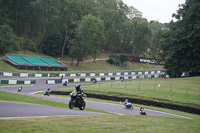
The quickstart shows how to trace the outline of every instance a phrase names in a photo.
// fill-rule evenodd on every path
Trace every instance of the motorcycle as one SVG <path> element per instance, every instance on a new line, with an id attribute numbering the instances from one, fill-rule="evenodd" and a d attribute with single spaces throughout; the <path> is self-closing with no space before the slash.
<path id="1" fill-rule="evenodd" d="M 93 84 L 97 84 L 97 80 L 95 79 L 93 82 Z"/>
<path id="2" fill-rule="evenodd" d="M 50 96 L 50 91 L 46 90 L 48 91 L 44 91 L 44 96 L 47 96 L 45 95 Z"/>
<path id="3" fill-rule="evenodd" d="M 67 86 L 68 82 L 66 80 L 63 84 L 63 86 Z"/>
<path id="4" fill-rule="evenodd" d="M 19 87 L 18 90 L 18 92 L 22 91 L 22 87 Z"/>
<path id="5" fill-rule="evenodd" d="M 128 109 L 133 109 L 133 107 L 132 103 L 128 102 L 129 103 L 124 103 L 124 104 L 127 110 Z"/>
<path id="6" fill-rule="evenodd" d="M 140 114 L 143 115 L 147 115 L 146 111 L 143 107 L 143 109 L 140 109 Z"/>
<path id="7" fill-rule="evenodd" d="M 72 93 L 70 94 L 71 98 L 69 102 L 69 108 L 72 109 L 75 107 L 77 107 L 81 110 L 84 110 L 86 105 L 86 101 L 85 103 L 84 98 L 87 96 L 84 94 L 79 94 L 77 95 Z"/>

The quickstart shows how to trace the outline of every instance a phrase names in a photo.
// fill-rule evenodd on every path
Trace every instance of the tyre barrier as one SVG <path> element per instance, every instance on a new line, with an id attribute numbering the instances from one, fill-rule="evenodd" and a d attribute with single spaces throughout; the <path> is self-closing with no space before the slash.
<path id="1" fill-rule="evenodd" d="M 181 105 L 174 104 L 161 102 L 155 101 L 146 100 L 133 98 L 127 98 L 114 96 L 110 96 L 98 94 L 96 94 L 84 93 L 88 96 L 87 97 L 91 98 L 95 98 L 99 99 L 115 101 L 125 101 L 125 99 L 127 99 L 132 103 L 145 105 L 149 106 L 153 106 L 163 108 L 175 110 L 189 113 L 200 115 L 200 109 L 192 107 L 185 106 Z M 64 95 L 68 95 L 72 92 L 53 91 L 51 91 L 51 94 Z"/>

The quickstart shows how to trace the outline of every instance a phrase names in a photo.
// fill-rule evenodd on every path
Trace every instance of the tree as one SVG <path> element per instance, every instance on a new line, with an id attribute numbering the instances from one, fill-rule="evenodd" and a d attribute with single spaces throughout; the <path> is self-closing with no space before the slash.
<path id="1" fill-rule="evenodd" d="M 164 25 L 156 21 L 151 21 L 150 24 L 152 34 L 151 39 L 149 50 L 150 51 L 148 51 L 152 59 L 154 59 L 158 61 L 162 61 L 163 60 L 161 55 L 162 55 L 161 43 L 163 31 L 164 31 L 165 27 Z"/>
<path id="2" fill-rule="evenodd" d="M 105 38 L 104 35 L 104 25 L 103 21 L 96 17 L 90 14 L 88 15 L 83 17 L 82 21 L 81 21 L 77 31 L 78 33 L 78 37 L 82 45 L 86 45 L 87 47 L 88 54 L 92 56 L 94 60 L 93 62 L 95 63 L 96 61 L 96 57 L 100 54 L 101 50 L 101 47 L 104 43 Z"/>
<path id="3" fill-rule="evenodd" d="M 0 27 L 0 49 L 1 47 L 0 52 L 2 54 L 4 54 L 13 50 L 15 47 L 17 43 L 17 38 L 13 32 L 12 28 L 8 25 L 6 24 L 2 25 Z"/>
<path id="4" fill-rule="evenodd" d="M 200 1 L 198 0 L 186 0 L 186 3 L 180 6 L 179 11 L 178 9 L 177 14 L 173 14 L 173 15 L 177 20 L 177 22 L 171 22 L 169 26 L 170 31 L 169 31 L 165 34 L 166 40 L 164 41 L 163 42 L 162 46 L 164 53 L 163 53 L 165 57 L 165 68 L 167 68 L 168 72 L 169 73 L 171 77 L 180 76 L 181 76 L 182 72 L 184 71 L 189 72 L 190 75 L 200 75 L 200 22 L 200 13 L 199 15 L 200 9 Z"/>
<path id="5" fill-rule="evenodd" d="M 135 18 L 133 19 L 132 20 L 132 29 L 134 30 L 134 34 L 133 38 L 134 36 L 133 49 L 132 47 L 133 51 L 132 52 L 133 56 L 140 56 L 142 53 L 147 51 L 147 49 L 149 46 L 151 35 L 151 30 L 146 19 L 140 18 Z"/>
<path id="6" fill-rule="evenodd" d="M 62 39 L 60 35 L 58 34 L 53 34 L 49 36 L 45 36 L 47 37 L 45 38 L 44 39 L 41 43 L 40 46 L 40 50 L 45 54 L 52 56 L 56 56 L 60 55 L 61 51 L 61 48 L 63 40 Z"/>

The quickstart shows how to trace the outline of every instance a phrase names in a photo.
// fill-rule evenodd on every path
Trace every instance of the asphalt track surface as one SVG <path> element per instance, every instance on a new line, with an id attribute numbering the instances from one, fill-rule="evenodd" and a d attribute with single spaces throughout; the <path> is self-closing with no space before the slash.
<path id="1" fill-rule="evenodd" d="M 31 104 L 21 103 L 5 102 L 1 101 L 0 104 L 0 118 L 4 118 L 23 117 L 37 117 L 54 116 L 58 116 L 79 115 L 106 115 L 102 113 L 101 113 L 86 111 L 82 111 L 77 108 L 73 109 L 62 108 L 46 106 Z M 52 90 L 58 90 L 56 89 L 67 88 L 61 84 L 50 85 L 46 84 L 46 79 L 40 78 L 41 79 L 36 79 L 36 84 L 34 85 L 28 85 L 22 86 L 23 88 L 21 92 L 17 92 L 18 88 L 20 87 L 19 85 L 13 86 L 0 86 L 0 90 L 8 92 L 16 93 L 25 95 L 54 101 L 61 102 L 68 104 L 70 99 L 71 98 L 63 97 L 51 96 L 46 96 L 34 94 L 35 92 L 44 91 L 48 88 Z M 139 108 L 135 107 L 134 108 L 133 110 L 124 108 L 124 105 L 107 103 L 90 101 L 87 101 L 87 97 L 85 100 L 86 102 L 86 106 L 87 108 L 91 108 L 99 110 L 102 110 L 120 115 L 140 115 L 139 112 Z M 147 115 L 156 116 L 163 116 L 181 118 L 186 118 L 190 119 L 190 118 L 178 115 L 171 114 L 163 112 L 152 110 L 146 109 L 147 113 Z M 76 85 L 74 84 L 69 84 L 67 87 L 74 86 Z M 21 77 L 20 80 L 24 80 Z M 84 85 L 83 88 L 84 90 Z"/>

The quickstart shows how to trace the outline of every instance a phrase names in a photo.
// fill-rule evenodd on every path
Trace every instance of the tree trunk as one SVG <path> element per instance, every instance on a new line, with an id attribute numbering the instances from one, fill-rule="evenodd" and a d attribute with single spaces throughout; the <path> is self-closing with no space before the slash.
<path id="1" fill-rule="evenodd" d="M 74 58 L 72 56 L 71 65 L 73 65 L 73 60 Z"/>
<path id="2" fill-rule="evenodd" d="M 68 27 L 67 25 L 65 33 L 65 37 L 63 45 L 62 52 L 61 59 L 63 59 L 64 53 L 65 48 L 67 40 L 67 31 Z"/>
<path id="3" fill-rule="evenodd" d="M 93 62 L 94 63 L 96 63 L 96 57 L 95 55 Z"/>

